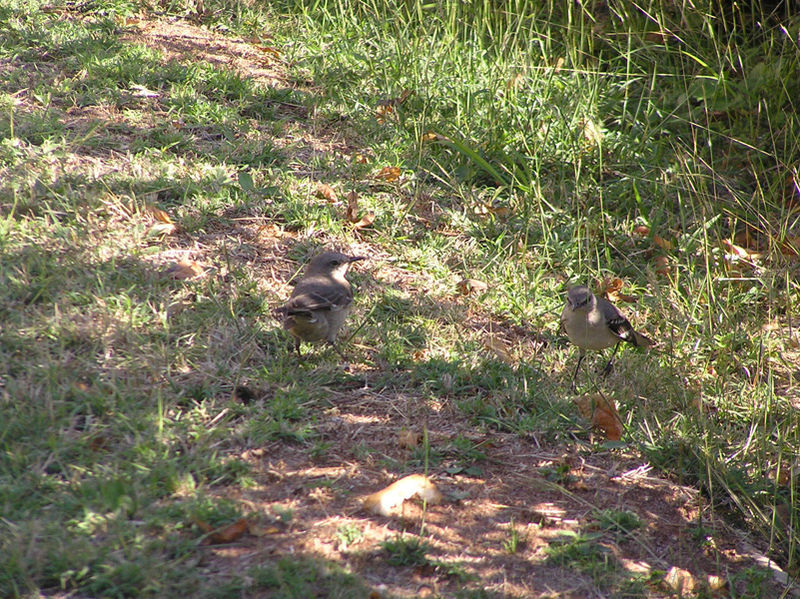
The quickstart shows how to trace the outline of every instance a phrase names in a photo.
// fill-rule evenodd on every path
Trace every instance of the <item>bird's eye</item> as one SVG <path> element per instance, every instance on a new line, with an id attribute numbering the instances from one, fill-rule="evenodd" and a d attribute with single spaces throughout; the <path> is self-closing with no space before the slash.
<path id="1" fill-rule="evenodd" d="M 337 266 L 341 264 L 342 263 L 338 260 L 335 259 L 331 261 L 331 265 L 333 266 Z"/>

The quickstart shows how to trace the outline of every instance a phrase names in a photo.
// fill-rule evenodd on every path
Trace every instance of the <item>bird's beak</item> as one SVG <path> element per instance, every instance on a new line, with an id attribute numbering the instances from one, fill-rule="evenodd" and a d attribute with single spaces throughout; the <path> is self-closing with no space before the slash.
<path id="1" fill-rule="evenodd" d="M 351 256 L 350 255 L 349 260 L 352 264 L 352 262 L 360 261 L 366 259 L 366 257 L 364 256 Z"/>

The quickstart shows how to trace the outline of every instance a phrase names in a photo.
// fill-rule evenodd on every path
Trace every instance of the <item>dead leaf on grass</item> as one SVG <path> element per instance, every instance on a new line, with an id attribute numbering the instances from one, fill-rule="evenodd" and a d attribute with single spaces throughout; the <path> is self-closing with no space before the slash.
<path id="1" fill-rule="evenodd" d="M 251 524 L 249 528 L 249 532 L 254 536 L 259 537 L 280 533 L 281 529 L 275 525 L 263 526 L 256 526 Z"/>
<path id="2" fill-rule="evenodd" d="M 490 203 L 482 203 L 477 206 L 475 210 L 476 214 L 480 216 L 485 216 L 492 215 L 499 218 L 506 218 L 510 216 L 512 212 L 510 206 L 501 200 L 497 199 Z"/>
<path id="3" fill-rule="evenodd" d="M 275 48 L 270 46 L 256 45 L 256 48 L 262 52 L 268 54 L 270 54 L 276 58 L 280 58 L 280 51 Z"/>
<path id="4" fill-rule="evenodd" d="M 638 301 L 637 297 L 622 293 L 623 281 L 619 278 L 605 277 L 600 285 L 600 292 L 606 296 L 612 303 L 628 302 L 630 303 Z"/>
<path id="5" fill-rule="evenodd" d="M 603 139 L 603 134 L 599 126 L 591 119 L 585 119 L 581 124 L 583 137 L 589 146 L 596 146 L 600 145 Z"/>
<path id="6" fill-rule="evenodd" d="M 653 237 L 653 243 L 658 247 L 665 250 L 671 250 L 675 248 L 675 244 L 674 241 L 668 240 L 656 234 Z"/>
<path id="7" fill-rule="evenodd" d="M 472 293 L 482 293 L 488 289 L 488 284 L 482 281 L 474 279 L 463 279 L 457 283 L 456 287 L 461 294 L 466 296 Z"/>
<path id="8" fill-rule="evenodd" d="M 400 179 L 402 172 L 400 168 L 395 166 L 388 166 L 382 168 L 375 176 L 376 178 L 385 180 L 386 182 L 390 183 L 398 181 Z"/>
<path id="9" fill-rule="evenodd" d="M 643 237 L 647 237 L 650 232 L 650 228 L 646 225 L 638 225 L 633 228 L 633 233 L 638 236 Z"/>
<path id="10" fill-rule="evenodd" d="M 133 97 L 148 98 L 156 98 L 160 96 L 160 93 L 149 89 L 141 85 L 137 84 L 131 84 L 129 89 L 133 90 Z"/>
<path id="11" fill-rule="evenodd" d="M 614 402 L 605 398 L 602 394 L 597 393 L 574 398 L 574 400 L 582 417 L 591 422 L 591 426 L 602 431 L 608 440 L 613 441 L 620 441 L 623 430 L 621 420 Z"/>
<path id="12" fill-rule="evenodd" d="M 358 212 L 358 194 L 354 191 L 350 191 L 347 196 L 346 220 L 351 223 L 355 223 L 359 221 Z"/>
<path id="13" fill-rule="evenodd" d="M 442 499 L 442 494 L 428 477 L 420 474 L 414 474 L 405 477 L 377 492 L 366 497 L 363 502 L 363 507 L 367 510 L 379 515 L 390 516 L 393 510 L 406 500 L 416 496 L 430 504 L 439 504 Z"/>
<path id="14" fill-rule="evenodd" d="M 171 218 L 168 213 L 161 209 L 150 205 L 145 205 L 145 211 L 156 221 L 150 228 L 149 233 L 154 234 L 162 234 L 169 235 L 177 232 L 178 227 Z"/>
<path id="15" fill-rule="evenodd" d="M 686 570 L 674 566 L 665 574 L 663 581 L 665 586 L 680 597 L 687 597 L 693 594 L 696 584 L 694 576 Z"/>
<path id="16" fill-rule="evenodd" d="M 668 257 L 664 255 L 659 255 L 661 256 L 656 256 L 653 260 L 653 266 L 656 273 L 666 277 L 668 277 L 671 275 L 671 271 L 670 262 Z"/>
<path id="17" fill-rule="evenodd" d="M 353 224 L 354 229 L 358 230 L 369 226 L 373 224 L 376 218 L 374 212 L 370 211 L 361 217 L 361 219 L 357 222 Z"/>
<path id="18" fill-rule="evenodd" d="M 405 429 L 400 431 L 398 435 L 398 445 L 402 448 L 409 449 L 413 449 L 419 445 L 420 438 L 420 434 L 418 432 L 411 430 Z"/>
<path id="19" fill-rule="evenodd" d="M 249 531 L 250 525 L 247 519 L 241 518 L 230 525 L 217 529 L 215 529 L 208 523 L 198 519 L 194 519 L 194 523 L 208 536 L 203 540 L 202 544 L 206 545 L 213 544 L 225 544 L 233 542 Z"/>
<path id="20" fill-rule="evenodd" d="M 323 183 L 318 183 L 315 191 L 315 195 L 319 198 L 324 199 L 331 203 L 337 202 L 338 198 L 336 193 L 330 185 Z"/>
<path id="21" fill-rule="evenodd" d="M 205 268 L 196 261 L 182 260 L 180 262 L 174 263 L 167 268 L 165 272 L 173 279 L 178 280 L 187 280 L 197 278 L 205 274 Z"/>
<path id="22" fill-rule="evenodd" d="M 499 358 L 508 364 L 513 365 L 515 362 L 512 356 L 510 355 L 508 346 L 506 342 L 498 337 L 491 335 L 486 335 L 483 340 L 483 344 L 485 348 L 491 351 Z"/>

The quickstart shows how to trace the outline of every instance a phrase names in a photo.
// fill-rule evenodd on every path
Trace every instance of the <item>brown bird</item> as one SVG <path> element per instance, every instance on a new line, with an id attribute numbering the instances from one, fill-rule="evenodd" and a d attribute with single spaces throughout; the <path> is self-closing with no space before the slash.
<path id="1" fill-rule="evenodd" d="M 286 305 L 275 312 L 283 316 L 283 327 L 293 336 L 296 353 L 300 356 L 300 345 L 303 341 L 311 343 L 326 341 L 344 360 L 345 358 L 336 343 L 337 336 L 352 306 L 353 295 L 350 283 L 345 277 L 351 264 L 365 258 L 360 256 L 350 256 L 337 252 L 325 252 L 312 259 L 293 291 Z"/>

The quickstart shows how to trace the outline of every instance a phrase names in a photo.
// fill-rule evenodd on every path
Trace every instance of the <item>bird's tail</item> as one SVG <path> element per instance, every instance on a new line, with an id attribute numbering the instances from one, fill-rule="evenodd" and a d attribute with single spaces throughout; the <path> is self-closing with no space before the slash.
<path id="1" fill-rule="evenodd" d="M 645 349 L 648 349 L 655 344 L 651 339 L 644 335 L 634 330 L 631 339 L 632 343 L 637 347 L 641 347 Z"/>

